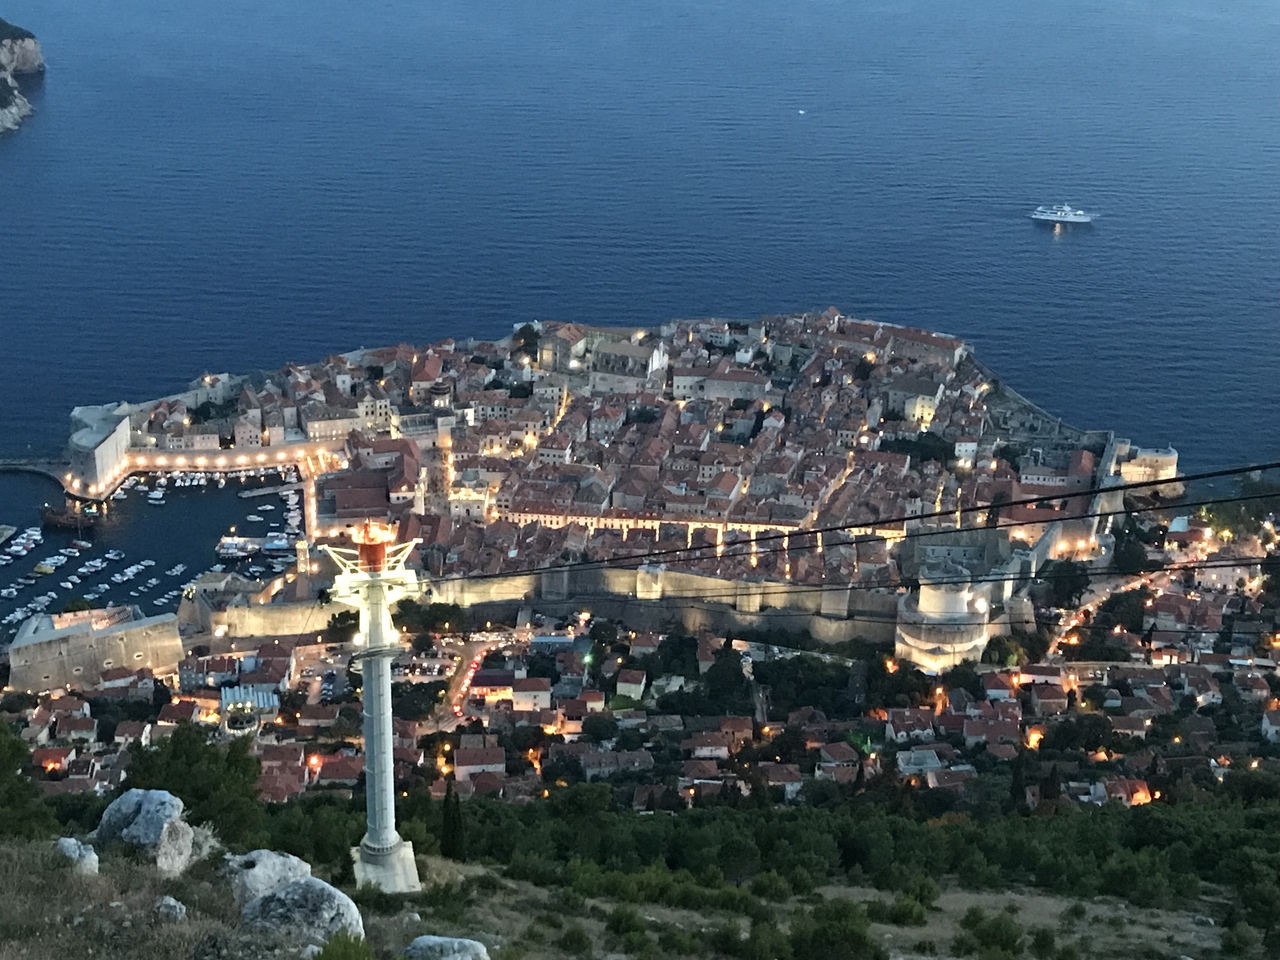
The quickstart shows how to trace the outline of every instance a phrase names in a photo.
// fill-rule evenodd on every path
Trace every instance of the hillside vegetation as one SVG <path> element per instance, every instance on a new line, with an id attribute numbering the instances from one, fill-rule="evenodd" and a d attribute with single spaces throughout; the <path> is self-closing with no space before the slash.
<path id="1" fill-rule="evenodd" d="M 34 35 L 29 31 L 10 23 L 2 18 L 0 18 L 0 42 L 8 40 L 18 40 L 33 39 Z"/>

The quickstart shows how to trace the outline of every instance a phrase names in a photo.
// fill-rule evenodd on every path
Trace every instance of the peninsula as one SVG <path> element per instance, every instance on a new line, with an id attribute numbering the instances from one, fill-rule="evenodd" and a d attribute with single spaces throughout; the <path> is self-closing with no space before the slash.
<path id="1" fill-rule="evenodd" d="M 1118 483 L 1160 481 L 1177 487 L 1177 451 L 1141 449 L 1109 432 L 1077 430 L 1018 396 L 975 359 L 970 344 L 948 335 L 852 318 L 831 309 L 748 321 L 682 320 L 643 329 L 550 322 L 521 324 L 499 341 L 451 340 L 354 351 L 247 375 L 206 374 L 181 393 L 151 401 L 78 408 L 73 412 L 70 465 L 59 475 L 74 500 L 104 511 L 131 474 L 153 472 L 220 474 L 267 467 L 297 469 L 303 498 L 296 534 L 323 543 L 363 520 L 398 523 L 402 538 L 422 541 L 416 557 L 435 598 L 503 620 L 530 602 L 560 617 L 586 607 L 654 629 L 781 630 L 833 642 L 862 638 L 896 646 L 898 656 L 934 671 L 980 656 L 989 638 L 1035 622 L 1026 588 L 1045 563 L 1103 557 L 1112 546 L 1106 511 L 1122 508 Z M 962 617 L 930 610 L 945 580 L 1002 581 L 950 599 L 967 607 Z M 275 604 L 254 614 L 277 633 L 296 632 L 308 608 Z M 589 560 L 610 566 L 556 567 L 560 559 Z M 903 601 L 902 591 L 919 580 L 924 596 Z M 235 624 L 210 622 L 209 630 L 236 633 Z"/>
<path id="2" fill-rule="evenodd" d="M 45 67 L 41 49 L 33 34 L 0 18 L 0 131 L 14 130 L 34 110 L 20 90 L 14 76 L 43 72 Z"/>
<path id="3" fill-rule="evenodd" d="M 1275 878 L 1225 868 L 1268 848 L 1280 802 L 1280 600 L 1275 529 L 1280 489 L 1250 477 L 1242 496 L 1184 500 L 1176 453 L 1069 426 L 1012 391 L 956 336 L 852 318 L 832 309 L 749 320 L 675 320 L 646 329 L 544 321 L 514 324 L 508 336 L 374 347 L 241 375 L 206 373 L 172 396 L 73 410 L 69 461 L 56 474 L 80 508 L 106 513 L 133 497 L 162 509 L 168 489 L 239 481 L 271 543 L 229 535 L 223 564 L 184 583 L 176 613 L 144 614 L 141 599 L 97 606 L 103 571 L 126 557 L 93 534 L 45 556 L 26 586 L 78 562 L 62 587 L 86 592 L 54 613 L 51 588 L 19 612 L 0 709 L 6 817 L 37 842 L 0 841 L 8 862 L 45 864 L 35 890 L 85 917 L 46 958 L 84 955 L 105 901 L 131 924 L 126 957 L 180 955 L 137 950 L 132 938 L 202 924 L 209 933 L 196 958 L 293 956 L 299 927 L 332 957 L 645 957 L 889 959 L 951 954 L 1062 959 L 1146 954 L 1256 956 L 1279 895 Z M 126 856 L 111 839 L 141 809 L 165 841 Z M 136 598 L 163 582 L 143 559 L 108 576 Z M 368 889 L 368 864 L 396 865 L 395 883 Z M 44 535 L 29 527 L 4 552 L 24 558 Z M 1166 853 L 1165 830 L 1192 853 Z M 371 576 L 396 592 L 370 597 Z"/>

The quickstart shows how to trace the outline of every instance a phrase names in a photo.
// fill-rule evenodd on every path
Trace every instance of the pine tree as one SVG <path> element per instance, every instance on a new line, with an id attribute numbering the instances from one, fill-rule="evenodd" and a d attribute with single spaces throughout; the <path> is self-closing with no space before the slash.
<path id="1" fill-rule="evenodd" d="M 465 831 L 460 799 L 454 792 L 453 781 L 447 783 L 446 795 L 443 802 L 440 847 L 441 854 L 448 858 L 461 861 L 466 859 Z"/>

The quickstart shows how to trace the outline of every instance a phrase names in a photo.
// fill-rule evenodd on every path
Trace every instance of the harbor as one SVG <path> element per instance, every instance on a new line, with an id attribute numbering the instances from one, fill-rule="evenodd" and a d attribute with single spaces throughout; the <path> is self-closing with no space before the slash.
<path id="1" fill-rule="evenodd" d="M 212 569 L 235 569 L 249 576 L 269 576 L 284 571 L 294 559 L 294 544 L 302 532 L 301 492 L 297 488 L 297 474 L 290 467 L 272 467 L 255 474 L 200 481 L 192 475 L 135 474 L 124 482 L 98 523 L 82 533 L 41 524 L 41 506 L 61 493 L 59 486 L 33 473 L 7 473 L 0 476 L 0 619 L 0 648 L 10 643 L 24 619 L 37 614 L 61 612 L 71 601 L 84 600 L 95 606 L 136 605 L 146 616 L 176 611 L 184 590 L 201 574 Z M 241 557 L 218 557 L 216 549 L 223 535 L 238 533 L 261 547 Z M 247 502 L 234 494 L 251 491 L 260 496 Z M 288 545 L 284 550 L 261 550 L 267 543 Z"/>

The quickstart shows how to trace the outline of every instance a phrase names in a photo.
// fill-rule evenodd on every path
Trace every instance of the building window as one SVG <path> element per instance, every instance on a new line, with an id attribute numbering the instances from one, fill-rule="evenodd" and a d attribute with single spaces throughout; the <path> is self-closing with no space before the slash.
<path id="1" fill-rule="evenodd" d="M 134 655 L 134 660 L 139 661 L 143 659 L 144 655 L 142 652 L 136 652 Z"/>
<path id="2" fill-rule="evenodd" d="M 109 659 L 103 660 L 103 669 L 110 669 L 113 665 L 113 660 Z"/>
<path id="3" fill-rule="evenodd" d="M 80 676 L 83 672 L 83 668 L 79 666 L 75 666 L 72 670 L 73 675 Z"/>

